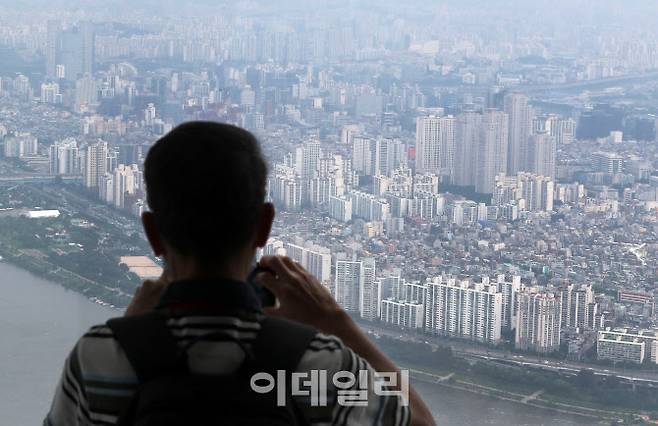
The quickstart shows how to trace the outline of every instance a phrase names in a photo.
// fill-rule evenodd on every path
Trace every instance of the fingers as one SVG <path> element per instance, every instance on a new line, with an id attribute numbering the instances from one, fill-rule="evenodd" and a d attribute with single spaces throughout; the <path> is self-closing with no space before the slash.
<path id="1" fill-rule="evenodd" d="M 259 274 L 258 281 L 269 289 L 276 295 L 278 299 L 286 299 L 286 293 L 291 292 L 302 293 L 306 294 L 310 292 L 309 287 L 312 283 L 310 274 L 299 264 L 286 257 L 274 256 L 276 257 L 269 256 L 261 259 L 260 264 L 270 268 L 275 272 L 276 277 L 270 274 Z"/>
<path id="2" fill-rule="evenodd" d="M 285 256 L 264 256 L 260 262 L 263 266 L 267 266 L 273 269 L 277 274 L 286 277 L 298 279 L 304 279 L 307 281 L 313 277 L 301 264 Z"/>
<path id="3" fill-rule="evenodd" d="M 155 307 L 159 301 L 167 285 L 164 283 L 159 281 L 147 280 L 142 283 L 142 285 L 138 286 L 135 291 L 134 296 L 125 312 L 126 316 L 134 315 L 144 313 L 149 311 Z"/>
<path id="4" fill-rule="evenodd" d="M 285 292 L 286 288 L 286 283 L 282 284 L 277 278 L 270 274 L 266 273 L 262 273 L 257 276 L 255 280 L 260 284 L 267 288 L 273 292 L 277 298 L 280 298 L 281 293 Z"/>
<path id="5" fill-rule="evenodd" d="M 280 282 L 285 282 L 289 284 L 292 282 L 299 281 L 300 277 L 291 259 L 279 256 L 266 256 L 260 259 L 261 265 L 271 268 L 276 274 Z"/>
<path id="6" fill-rule="evenodd" d="M 321 330 L 327 330 L 331 329 L 330 325 L 337 312 L 342 312 L 341 308 L 337 305 L 330 292 L 311 274 L 298 263 L 287 257 L 273 256 L 265 256 L 258 262 L 262 266 L 271 269 L 276 275 L 264 273 L 257 277 L 258 282 L 272 291 L 280 302 L 278 308 L 265 308 L 264 313 L 279 316 L 311 325 Z"/>
<path id="7" fill-rule="evenodd" d="M 160 293 L 164 290 L 167 285 L 166 283 L 159 280 L 158 281 L 146 280 L 138 290 L 142 293 L 146 295 L 156 294 Z"/>
<path id="8" fill-rule="evenodd" d="M 169 268 L 165 265 L 164 269 L 163 267 L 162 273 L 158 280 L 158 282 L 162 283 L 163 284 L 167 284 L 171 281 L 170 276 Z"/>
<path id="9" fill-rule="evenodd" d="M 306 270 L 297 262 L 287 257 L 282 258 L 282 259 L 285 265 L 292 271 L 301 275 L 305 275 L 306 274 Z"/>

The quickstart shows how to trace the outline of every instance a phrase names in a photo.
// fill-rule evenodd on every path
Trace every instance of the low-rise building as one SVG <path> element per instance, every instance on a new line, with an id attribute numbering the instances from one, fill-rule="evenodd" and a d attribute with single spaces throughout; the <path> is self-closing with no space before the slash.
<path id="1" fill-rule="evenodd" d="M 607 329 L 599 332 L 597 342 L 597 358 L 600 360 L 609 360 L 615 362 L 628 362 L 640 364 L 647 360 L 656 363 L 658 356 L 658 332 L 651 330 Z"/>

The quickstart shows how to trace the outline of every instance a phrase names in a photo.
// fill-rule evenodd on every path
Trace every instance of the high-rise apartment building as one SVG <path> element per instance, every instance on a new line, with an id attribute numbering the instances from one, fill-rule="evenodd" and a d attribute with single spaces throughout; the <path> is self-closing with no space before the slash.
<path id="1" fill-rule="evenodd" d="M 446 177 L 449 182 L 453 182 L 455 173 L 454 159 L 455 145 L 455 118 L 452 116 L 447 116 L 442 119 L 440 130 L 440 175 Z"/>
<path id="2" fill-rule="evenodd" d="M 381 320 L 386 323 L 406 328 L 415 329 L 419 329 L 423 328 L 423 305 L 420 303 L 390 299 L 386 299 L 381 302 Z"/>
<path id="3" fill-rule="evenodd" d="M 362 175 L 372 175 L 373 171 L 373 161 L 375 144 L 374 140 L 365 136 L 359 135 L 353 137 L 352 148 L 352 164 L 355 171 Z"/>
<path id="4" fill-rule="evenodd" d="M 28 77 L 22 74 L 20 74 L 14 78 L 13 83 L 13 93 L 15 96 L 25 100 L 31 99 L 33 95 L 33 92 L 30 80 Z"/>
<path id="5" fill-rule="evenodd" d="M 452 116 L 442 117 L 432 115 L 424 117 L 418 117 L 416 129 L 416 173 L 431 173 L 450 176 L 454 175 L 455 118 Z"/>
<path id="6" fill-rule="evenodd" d="M 571 284 L 567 284 L 561 288 L 562 320 L 562 328 L 582 328 L 595 329 L 595 318 L 598 312 L 598 307 L 595 301 L 593 289 L 591 284 L 583 284 L 579 285 Z"/>
<path id="7" fill-rule="evenodd" d="M 17 133 L 12 136 L 8 137 L 4 140 L 4 156 L 10 158 L 22 158 L 36 155 L 38 152 L 38 141 L 36 137 L 31 134 L 26 132 L 27 133 Z"/>
<path id="8" fill-rule="evenodd" d="M 75 110 L 82 113 L 98 103 L 98 88 L 96 80 L 91 75 L 87 74 L 75 82 Z"/>
<path id="9" fill-rule="evenodd" d="M 135 195 L 136 191 L 141 187 L 142 177 L 142 173 L 139 169 L 138 165 L 134 164 L 129 166 L 119 164 L 112 174 L 112 184 L 114 193 L 111 201 L 116 208 L 126 208 L 126 196 L 130 196 Z M 99 190 L 103 191 L 102 186 Z"/>
<path id="10" fill-rule="evenodd" d="M 380 137 L 376 139 L 361 135 L 356 135 L 352 137 L 352 164 L 355 171 L 361 175 L 370 176 L 381 175 L 390 176 L 395 169 L 401 164 L 406 163 L 406 154 L 404 150 L 404 146 L 399 140 L 392 138 Z"/>
<path id="11" fill-rule="evenodd" d="M 398 168 L 401 164 L 406 164 L 406 157 L 405 146 L 397 139 L 384 137 L 380 137 L 375 141 L 372 164 L 372 174 L 375 175 L 391 176 L 394 170 Z"/>
<path id="12" fill-rule="evenodd" d="M 615 153 L 609 152 L 596 152 L 592 154 L 592 163 L 594 170 L 598 172 L 610 174 L 614 174 L 623 173 L 624 165 L 624 158 L 620 155 Z"/>
<path id="13" fill-rule="evenodd" d="M 332 257 L 329 249 L 309 242 L 300 241 L 295 243 L 289 242 L 285 242 L 283 246 L 285 248 L 287 256 L 299 263 L 309 272 L 321 282 L 328 283 L 331 278 L 331 273 Z"/>
<path id="14" fill-rule="evenodd" d="M 41 88 L 40 98 L 42 103 L 46 103 L 53 104 L 61 103 L 61 97 L 59 85 L 56 83 L 42 83 Z"/>
<path id="15" fill-rule="evenodd" d="M 550 177 L 539 176 L 531 173 L 520 172 L 515 176 L 508 176 L 500 175 L 496 176 L 494 191 L 492 195 L 492 204 L 498 206 L 504 206 L 513 203 L 518 204 L 520 210 L 531 211 L 553 211 L 554 189 L 554 183 Z"/>
<path id="16" fill-rule="evenodd" d="M 518 309 L 519 298 L 519 294 L 524 288 L 521 282 L 521 277 L 517 276 L 507 277 L 501 274 L 497 276 L 495 284 L 502 295 L 502 318 L 501 323 L 503 329 L 510 330 L 514 329 L 516 326 L 516 317 Z"/>
<path id="17" fill-rule="evenodd" d="M 548 177 L 554 180 L 556 176 L 557 170 L 556 158 L 557 156 L 557 145 L 555 137 L 546 132 L 530 135 L 528 146 L 527 159 L 527 171 L 531 172 L 537 175 Z"/>
<path id="18" fill-rule="evenodd" d="M 507 114 L 499 111 L 491 110 L 485 113 L 482 120 L 477 148 L 477 157 L 468 167 L 475 172 L 475 191 L 481 193 L 492 193 L 495 185 L 495 177 L 500 174 L 507 174 L 508 160 L 509 119 Z"/>
<path id="19" fill-rule="evenodd" d="M 389 271 L 379 278 L 381 285 L 382 299 L 402 299 L 402 287 L 405 281 L 400 275 L 400 269 L 396 269 L 392 271 Z"/>
<path id="20" fill-rule="evenodd" d="M 318 173 L 319 163 L 322 153 L 320 141 L 309 141 L 304 143 L 302 147 L 298 147 L 295 152 L 295 170 L 298 176 L 299 176 L 303 179 L 309 179 L 313 177 Z"/>
<path id="21" fill-rule="evenodd" d="M 371 194 L 360 191 L 350 191 L 346 196 L 352 201 L 352 212 L 353 216 L 361 218 L 367 221 L 376 221 L 385 222 L 390 216 L 390 206 L 387 200 L 382 198 L 379 198 Z"/>
<path id="22" fill-rule="evenodd" d="M 337 302 L 348 312 L 357 313 L 362 317 L 366 319 L 373 320 L 380 317 L 381 287 L 381 282 L 376 279 L 376 271 L 375 260 L 371 258 L 364 258 L 366 259 L 352 261 L 340 260 L 336 262 L 335 273 L 334 296 Z"/>
<path id="23" fill-rule="evenodd" d="M 329 197 L 329 216 L 334 219 L 344 223 L 351 221 L 353 216 L 353 208 L 352 199 L 344 196 L 336 197 Z"/>
<path id="24" fill-rule="evenodd" d="M 340 260 L 336 262 L 335 273 L 335 277 L 334 296 L 339 305 L 348 312 L 355 313 L 359 313 L 360 309 L 360 299 L 361 289 L 364 283 L 364 271 L 363 262 L 359 261 L 350 261 Z"/>
<path id="25" fill-rule="evenodd" d="M 576 130 L 576 121 L 571 118 L 560 119 L 557 123 L 557 128 L 555 134 L 552 136 L 555 136 L 557 141 L 557 145 L 560 146 L 572 144 L 575 140 Z"/>
<path id="26" fill-rule="evenodd" d="M 454 179 L 453 184 L 461 186 L 472 186 L 476 185 L 476 181 L 477 168 L 473 167 L 481 153 L 480 140 L 480 134 L 482 123 L 482 115 L 472 111 L 467 111 L 456 116 L 455 127 L 454 174 Z"/>
<path id="27" fill-rule="evenodd" d="M 268 196 L 277 206 L 287 210 L 295 211 L 302 208 L 304 198 L 308 198 L 308 194 L 305 194 L 307 187 L 302 179 L 296 174 L 294 166 L 290 166 L 278 164 L 274 166 L 272 174 L 268 180 Z"/>
<path id="28" fill-rule="evenodd" d="M 46 77 L 50 78 L 54 78 L 57 76 L 56 72 L 59 39 L 60 23 L 54 20 L 49 20 L 47 23 L 46 36 L 45 57 L 46 73 Z"/>
<path id="29" fill-rule="evenodd" d="M 98 188 L 100 177 L 108 173 L 108 161 L 109 151 L 107 142 L 100 140 L 87 146 L 85 151 L 84 184 L 87 189 Z"/>
<path id="30" fill-rule="evenodd" d="M 49 147 L 49 154 L 50 174 L 55 175 L 72 175 L 80 173 L 79 155 L 77 141 L 72 138 L 68 138 L 54 143 Z"/>
<path id="31" fill-rule="evenodd" d="M 530 287 L 519 293 L 519 303 L 516 321 L 515 347 L 521 350 L 532 351 L 542 353 L 547 353 L 559 350 L 560 344 L 561 322 L 561 305 L 559 295 L 552 292 L 545 292 L 536 287 Z"/>
<path id="32" fill-rule="evenodd" d="M 76 27 L 72 27 L 57 33 L 55 43 L 57 47 L 56 52 L 56 64 L 63 64 L 64 72 L 64 78 L 69 81 L 75 81 L 86 74 L 93 75 L 95 58 L 94 35 L 93 23 L 85 22 Z"/>
<path id="33" fill-rule="evenodd" d="M 375 260 L 371 258 L 362 259 L 363 282 L 359 289 L 359 316 L 368 320 L 380 319 L 381 297 L 381 282 L 376 279 L 376 267 Z"/>
<path id="34" fill-rule="evenodd" d="M 528 103 L 529 99 L 525 94 L 514 92 L 504 96 L 504 110 L 507 114 L 509 119 L 509 139 L 507 159 L 507 173 L 511 175 L 521 171 L 527 171 L 528 140 L 531 134 L 532 126 L 532 109 Z"/>
<path id="35" fill-rule="evenodd" d="M 500 341 L 502 325 L 502 295 L 495 286 L 467 281 L 459 281 L 453 278 L 447 280 L 442 277 L 437 277 L 427 281 L 426 285 L 425 308 L 425 330 L 429 333 L 472 340 L 484 343 L 495 344 Z"/>
<path id="36" fill-rule="evenodd" d="M 404 300 L 421 303 L 424 305 L 425 301 L 425 297 L 427 292 L 427 286 L 423 284 L 416 282 L 403 282 L 401 289 L 401 298 Z"/>

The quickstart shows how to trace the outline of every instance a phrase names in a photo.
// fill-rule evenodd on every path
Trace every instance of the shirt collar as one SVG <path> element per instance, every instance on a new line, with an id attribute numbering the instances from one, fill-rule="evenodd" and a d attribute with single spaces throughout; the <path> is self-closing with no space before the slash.
<path id="1" fill-rule="evenodd" d="M 227 279 L 219 279 L 215 280 L 183 280 L 170 283 L 162 296 L 157 309 L 177 307 L 183 309 L 190 307 L 209 308 L 213 310 L 229 310 L 262 311 L 262 305 L 254 289 L 248 283 Z"/>

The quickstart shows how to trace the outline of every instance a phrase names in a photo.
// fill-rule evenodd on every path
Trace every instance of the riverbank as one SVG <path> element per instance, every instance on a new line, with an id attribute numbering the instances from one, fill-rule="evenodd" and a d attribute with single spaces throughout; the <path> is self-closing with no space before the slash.
<path id="1" fill-rule="evenodd" d="M 588 419 L 588 424 L 609 424 L 613 422 L 617 424 L 637 424 L 640 419 L 649 420 L 649 417 L 626 412 L 611 411 L 570 404 L 556 402 L 540 397 L 544 393 L 541 389 L 529 394 L 522 394 L 482 385 L 470 381 L 455 379 L 455 373 L 450 373 L 443 376 L 430 373 L 426 371 L 409 368 L 410 376 L 415 380 L 451 389 L 489 397 L 504 401 L 576 417 L 584 421 Z M 408 368 L 404 365 L 400 368 Z"/>
<path id="2" fill-rule="evenodd" d="M 415 378 L 453 389 L 483 395 L 517 404 L 588 418 L 604 424 L 647 424 L 658 417 L 655 388 L 645 385 L 631 384 L 613 376 L 597 376 L 588 370 L 565 375 L 555 371 L 546 371 L 499 364 L 493 359 L 467 358 L 457 355 L 447 346 L 432 346 L 426 343 L 404 342 L 394 338 L 373 334 L 379 346 L 399 365 L 411 369 Z"/>
<path id="3" fill-rule="evenodd" d="M 1 262 L 6 262 L 46 280 L 55 282 L 67 289 L 75 291 L 99 304 L 111 307 L 124 308 L 129 303 L 131 295 L 127 294 L 116 288 L 112 288 L 103 284 L 82 276 L 72 271 L 52 263 L 44 256 L 36 252 L 16 249 L 10 247 L 0 242 L 0 250 Z"/>

